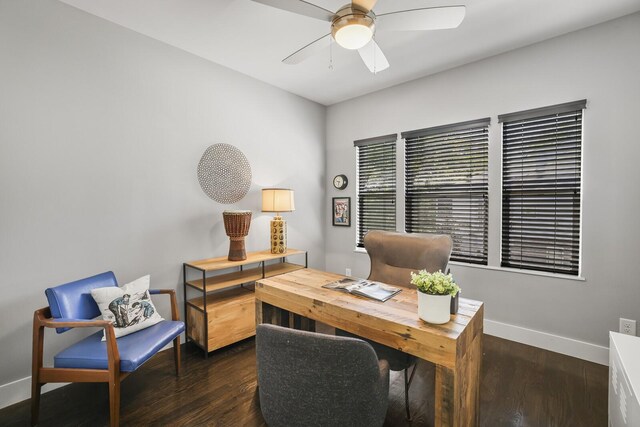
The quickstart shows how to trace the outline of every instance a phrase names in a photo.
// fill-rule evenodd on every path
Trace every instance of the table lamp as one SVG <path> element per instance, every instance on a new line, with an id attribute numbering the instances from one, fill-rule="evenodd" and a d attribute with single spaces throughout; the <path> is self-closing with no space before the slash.
<path id="1" fill-rule="evenodd" d="M 274 188 L 266 188 L 262 190 L 262 212 L 274 212 L 276 214 L 270 223 L 271 237 L 271 253 L 276 254 L 282 254 L 286 252 L 286 223 L 280 215 L 281 212 L 290 212 L 295 210 L 294 201 L 294 193 L 292 189 Z"/>

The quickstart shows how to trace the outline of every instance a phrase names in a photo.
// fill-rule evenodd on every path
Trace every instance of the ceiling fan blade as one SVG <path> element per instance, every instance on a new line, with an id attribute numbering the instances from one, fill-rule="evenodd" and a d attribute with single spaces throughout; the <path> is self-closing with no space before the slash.
<path id="1" fill-rule="evenodd" d="M 290 12 L 325 21 L 331 22 L 333 18 L 334 13 L 326 9 L 303 0 L 252 0 L 255 2 L 259 3 Z"/>
<path id="2" fill-rule="evenodd" d="M 371 11 L 374 7 L 377 2 L 377 0 L 352 0 L 352 4 L 368 11 Z"/>
<path id="3" fill-rule="evenodd" d="M 464 19 L 466 10 L 465 6 L 445 6 L 439 7 L 425 8 L 394 12 L 378 15 L 376 21 L 376 30 L 384 31 L 388 30 L 395 31 L 412 31 L 433 30 L 457 28 Z"/>
<path id="4" fill-rule="evenodd" d="M 331 34 L 327 34 L 317 39 L 305 46 L 295 52 L 281 61 L 286 64 L 293 65 L 297 64 L 303 61 L 325 49 L 330 46 L 331 42 Z"/>
<path id="5" fill-rule="evenodd" d="M 371 72 L 375 74 L 388 68 L 389 67 L 389 63 L 382 51 L 376 42 L 372 39 L 368 44 L 357 50 L 361 58 L 367 67 Z"/>

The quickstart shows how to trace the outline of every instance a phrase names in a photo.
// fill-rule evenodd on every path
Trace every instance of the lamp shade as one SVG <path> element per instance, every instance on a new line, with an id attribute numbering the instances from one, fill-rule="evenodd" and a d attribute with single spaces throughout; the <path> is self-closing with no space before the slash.
<path id="1" fill-rule="evenodd" d="M 262 190 L 262 212 L 289 212 L 295 210 L 294 199 L 294 193 L 292 189 L 272 188 L 266 188 Z"/>

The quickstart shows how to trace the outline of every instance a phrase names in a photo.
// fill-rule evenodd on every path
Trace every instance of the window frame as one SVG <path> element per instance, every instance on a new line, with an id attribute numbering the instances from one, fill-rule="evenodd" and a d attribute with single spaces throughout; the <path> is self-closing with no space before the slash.
<path id="1" fill-rule="evenodd" d="M 483 226 L 482 235 L 483 242 L 476 246 L 480 246 L 482 250 L 481 256 L 476 262 L 471 255 L 471 251 L 462 252 L 455 256 L 453 252 L 451 261 L 466 265 L 489 266 L 489 217 L 490 205 L 489 201 L 490 191 L 489 181 L 490 169 L 489 143 L 490 139 L 489 129 L 492 119 L 490 117 L 421 129 L 402 133 L 402 138 L 404 142 L 404 186 L 403 190 L 405 207 L 404 211 L 405 231 L 410 220 L 413 210 L 409 208 L 411 198 L 409 194 L 408 175 L 409 150 L 407 146 L 407 140 L 425 138 L 432 136 L 439 136 L 443 142 L 448 138 L 456 138 L 463 139 L 465 131 L 483 135 L 485 137 L 471 136 L 475 140 L 461 145 L 466 149 L 476 149 L 483 145 L 485 169 L 484 174 L 484 180 L 479 187 L 484 186 L 479 194 L 484 201 L 484 219 L 477 222 L 470 219 L 467 221 L 470 226 L 479 224 Z M 455 239 L 453 233 L 449 233 L 445 230 L 437 230 L 436 233 L 443 233 L 452 235 L 455 250 Z M 469 215 L 478 202 L 470 202 L 468 209 Z M 466 242 L 471 239 L 471 232 L 463 237 Z M 467 185 L 470 194 L 473 186 L 470 181 Z M 446 153 L 448 148 L 443 146 L 442 151 Z M 465 166 L 461 161 L 457 166 Z M 464 208 L 459 212 L 465 212 Z M 452 259 L 457 256 L 459 259 Z M 446 185 L 456 185 L 450 183 Z M 452 208 L 452 213 L 456 212 Z M 446 192 L 441 194 L 445 196 Z"/>
<path id="2" fill-rule="evenodd" d="M 584 201 L 584 169 L 585 141 L 584 128 L 587 103 L 587 99 L 581 100 L 499 115 L 498 120 L 500 124 L 500 192 L 499 196 L 500 204 L 499 233 L 498 237 L 499 253 L 498 266 L 492 268 L 504 271 L 572 280 L 584 281 L 583 270 L 583 229 L 584 211 L 583 207 Z M 579 144 L 580 148 L 579 164 L 580 170 L 579 178 L 580 182 L 579 189 L 579 205 L 578 212 L 579 216 L 578 227 L 578 251 L 577 272 L 573 273 L 540 269 L 534 269 L 503 265 L 504 251 L 504 175 L 505 171 L 504 158 L 505 147 L 504 142 L 504 122 L 540 118 L 552 114 L 560 114 L 581 111 L 580 138 Z"/>
<path id="3" fill-rule="evenodd" d="M 397 153 L 398 139 L 397 134 L 389 134 L 382 136 L 358 140 L 354 141 L 354 146 L 356 153 L 356 172 L 355 223 L 355 228 L 356 232 L 355 239 L 355 246 L 356 250 L 364 250 L 364 237 L 369 230 L 361 232 L 362 220 L 361 188 L 360 187 L 361 175 L 360 170 L 361 166 L 360 155 L 360 148 L 367 146 L 389 144 L 393 147 L 394 162 L 393 173 L 394 177 L 393 196 L 393 218 L 394 222 L 392 227 L 380 228 L 378 229 L 389 231 L 396 231 L 398 226 L 397 207 L 398 182 L 397 175 L 398 162 L 397 161 Z M 362 241 L 359 240 L 362 235 Z"/>

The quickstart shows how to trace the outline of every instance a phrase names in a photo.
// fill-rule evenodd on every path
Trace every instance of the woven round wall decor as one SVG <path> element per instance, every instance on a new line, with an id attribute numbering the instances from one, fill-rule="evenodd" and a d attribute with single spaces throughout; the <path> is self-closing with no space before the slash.
<path id="1" fill-rule="evenodd" d="M 197 169 L 198 179 L 201 187 L 207 196 L 217 202 L 225 204 L 231 204 L 239 201 L 246 195 L 250 187 L 252 177 L 250 164 L 244 154 L 238 149 L 230 144 L 218 143 L 208 147 L 201 158 Z"/>

